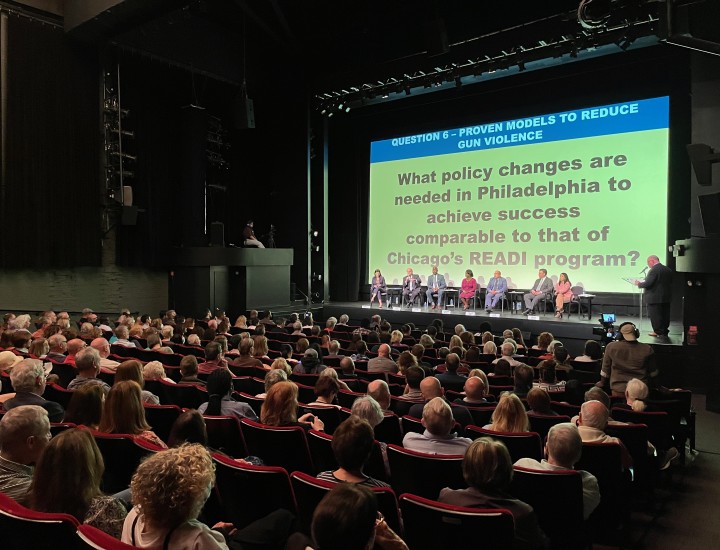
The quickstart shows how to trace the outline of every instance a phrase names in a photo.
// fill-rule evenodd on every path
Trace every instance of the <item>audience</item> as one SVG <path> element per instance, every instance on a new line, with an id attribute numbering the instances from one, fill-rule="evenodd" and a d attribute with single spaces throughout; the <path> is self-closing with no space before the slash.
<path id="1" fill-rule="evenodd" d="M 179 383 L 191 383 L 205 386 L 206 382 L 198 377 L 198 362 L 196 356 L 191 354 L 188 354 L 183 357 L 180 362 L 180 371 L 182 376 Z"/>
<path id="2" fill-rule="evenodd" d="M 106 399 L 100 424 L 98 430 L 102 432 L 114 434 L 127 434 L 139 439 L 147 441 L 162 448 L 166 448 L 166 444 L 152 431 L 146 420 L 141 397 L 141 388 L 137 382 L 130 380 L 125 380 L 115 384 L 108 393 Z"/>
<path id="3" fill-rule="evenodd" d="M 528 392 L 527 399 L 529 409 L 527 412 L 528 415 L 552 416 L 556 416 L 559 414 L 551 408 L 551 402 L 550 395 L 545 390 L 535 387 Z"/>
<path id="4" fill-rule="evenodd" d="M 219 369 L 228 369 L 228 363 L 224 358 L 221 344 L 219 342 L 211 341 L 205 346 L 205 362 L 198 364 L 198 374 L 208 375 Z M 233 364 L 236 365 L 235 361 Z"/>
<path id="5" fill-rule="evenodd" d="M 74 391 L 62 422 L 73 423 L 79 426 L 86 426 L 93 429 L 97 429 L 100 423 L 106 395 L 101 386 L 97 384 L 87 384 Z"/>
<path id="6" fill-rule="evenodd" d="M 540 462 L 530 458 L 522 458 L 515 462 L 515 466 L 539 470 L 575 470 L 575 464 L 580 460 L 582 452 L 582 440 L 576 426 L 570 423 L 561 423 L 553 426 L 549 430 L 545 447 L 545 453 L 547 457 Z M 601 497 L 597 480 L 593 475 L 586 471 L 580 470 L 582 476 L 583 496 L 583 515 L 586 520 L 599 504 Z"/>
<path id="7" fill-rule="evenodd" d="M 604 431 L 608 423 L 609 412 L 606 406 L 599 401 L 592 400 L 583 402 L 578 420 L 578 429 L 583 442 L 606 443 L 616 443 L 620 445 L 622 450 L 622 464 L 626 469 L 632 467 L 632 458 L 621 440 L 615 437 L 609 436 Z"/>
<path id="8" fill-rule="evenodd" d="M 309 348 L 304 351 L 302 361 L 293 367 L 293 374 L 320 374 L 326 367 L 322 364 L 319 353 L 315 349 Z"/>
<path id="9" fill-rule="evenodd" d="M 491 417 L 491 423 L 483 427 L 493 431 L 517 433 L 530 431 L 529 420 L 524 405 L 518 396 L 511 392 L 504 392 L 501 396 L 495 409 Z"/>
<path id="10" fill-rule="evenodd" d="M 50 422 L 61 422 L 64 415 L 63 407 L 58 403 L 42 398 L 46 385 L 46 374 L 41 361 L 27 358 L 14 365 L 10 375 L 10 379 L 16 396 L 3 403 L 3 408 L 7 411 L 22 405 L 38 405 L 44 408 L 48 413 Z"/>
<path id="11" fill-rule="evenodd" d="M 483 508 L 501 508 L 509 510 L 513 515 L 515 530 L 516 548 L 538 549 L 548 547 L 547 539 L 538 524 L 534 511 L 531 506 L 510 496 L 507 492 L 512 480 L 513 470 L 510 454 L 502 442 L 483 437 L 474 441 L 466 450 L 462 466 L 464 478 L 469 487 L 465 489 L 456 489 L 446 488 L 441 490 L 438 501 L 456 506 Z"/>
<path id="12" fill-rule="evenodd" d="M 406 379 L 406 384 L 403 395 L 402 395 L 397 398 L 410 401 L 422 401 L 422 393 L 420 389 L 420 385 L 425 376 L 424 370 L 417 366 L 410 366 L 405 373 Z"/>
<path id="13" fill-rule="evenodd" d="M 533 388 L 534 372 L 533 368 L 524 364 L 520 364 L 514 368 L 513 378 L 514 382 L 514 393 L 519 397 L 526 397 L 528 392 Z"/>
<path id="14" fill-rule="evenodd" d="M 383 411 L 389 410 L 391 401 L 391 396 L 388 384 L 383 380 L 374 380 L 369 383 L 367 389 L 367 394 L 375 399 L 380 405 Z"/>
<path id="15" fill-rule="evenodd" d="M 97 384 L 101 386 L 106 393 L 110 391 L 110 386 L 105 382 L 96 378 L 100 371 L 100 356 L 96 349 L 86 347 L 78 352 L 75 362 L 77 370 L 77 375 L 67 386 L 67 390 L 76 390 L 86 384 Z"/>
<path id="16" fill-rule="evenodd" d="M 255 397 L 262 399 L 265 399 L 267 393 L 271 387 L 275 384 L 279 382 L 288 380 L 288 376 L 285 370 L 279 369 L 273 369 L 266 374 L 264 381 L 264 392 L 256 395 Z"/>
<path id="17" fill-rule="evenodd" d="M 144 388 L 144 378 L 142 364 L 137 360 L 126 360 L 119 365 L 116 371 L 115 378 L 115 384 L 125 380 L 131 380 L 137 383 L 141 388 Z M 159 397 L 144 389 L 142 389 L 141 394 L 142 402 L 156 405 L 161 403 Z"/>
<path id="18" fill-rule="evenodd" d="M 295 383 L 288 381 L 283 381 L 273 385 L 268 391 L 261 409 L 261 422 L 266 425 L 273 426 L 299 426 L 306 430 L 313 429 L 317 431 L 324 431 L 324 424 L 322 420 L 310 413 L 306 413 L 297 418 L 298 399 L 298 388 Z"/>
<path id="19" fill-rule="evenodd" d="M 333 471 L 325 471 L 318 474 L 317 478 L 337 483 L 342 482 L 352 483 L 372 487 L 389 487 L 388 484 L 363 474 L 363 468 L 370 455 L 374 445 L 374 436 L 373 429 L 367 421 L 352 415 L 338 426 L 334 432 L 331 443 L 333 452 L 339 468 Z"/>
<path id="20" fill-rule="evenodd" d="M 29 494 L 30 508 L 42 512 L 70 514 L 83 523 L 91 525 L 119 539 L 127 512 L 125 505 L 118 499 L 101 494 L 100 485 L 105 466 L 102 455 L 91 433 L 81 429 L 68 429 L 52 439 L 38 460 Z"/>
<path id="21" fill-rule="evenodd" d="M 0 492 L 22 504 L 27 504 L 27 494 L 31 485 L 35 465 L 52 438 L 47 410 L 37 405 L 23 405 L 14 408 L 3 415 L 0 419 Z"/>
<path id="22" fill-rule="evenodd" d="M 231 373 L 227 370 L 223 369 L 218 369 L 209 375 L 207 382 L 208 402 L 201 404 L 198 408 L 198 412 L 204 415 L 215 416 L 229 416 L 237 418 L 239 420 L 246 418 L 256 421 L 258 420 L 257 416 L 249 404 L 235 401 L 232 397 L 233 386 Z"/>
<path id="23" fill-rule="evenodd" d="M 319 376 L 315 386 L 314 391 L 316 399 L 308 405 L 323 407 L 334 407 L 341 408 L 335 402 L 336 397 L 340 387 L 337 380 L 331 376 Z M 335 370 L 333 369 L 325 369 L 328 370 Z"/>
<path id="24" fill-rule="evenodd" d="M 387 344 L 381 344 L 378 349 L 378 356 L 373 358 L 368 361 L 368 372 L 382 372 L 397 373 L 399 370 L 398 366 L 391 358 L 391 347 Z"/>
<path id="25" fill-rule="evenodd" d="M 422 434 L 412 432 L 406 433 L 403 439 L 403 446 L 411 450 L 431 454 L 463 454 L 465 450 L 471 443 L 470 439 L 458 436 L 452 432 L 455 422 L 451 408 L 442 397 L 435 397 L 425 404 L 422 415 L 422 424 L 425 430 Z"/>

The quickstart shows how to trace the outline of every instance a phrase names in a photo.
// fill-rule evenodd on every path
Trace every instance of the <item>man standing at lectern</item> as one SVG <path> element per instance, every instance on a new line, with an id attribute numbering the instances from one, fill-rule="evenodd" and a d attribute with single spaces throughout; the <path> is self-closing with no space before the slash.
<path id="1" fill-rule="evenodd" d="M 437 293 L 437 306 L 441 307 L 443 303 L 442 300 L 444 292 L 446 288 L 446 282 L 443 274 L 438 274 L 438 266 L 432 266 L 432 274 L 427 281 L 427 289 L 426 294 L 427 298 L 427 302 L 431 309 L 435 309 L 436 305 L 433 301 L 433 293 Z"/>
<path id="2" fill-rule="evenodd" d="M 649 335 L 653 337 L 667 338 L 669 333 L 670 315 L 671 296 L 673 273 L 671 269 L 660 263 L 658 256 L 653 255 L 648 257 L 647 264 L 649 268 L 645 279 L 634 283 L 640 288 L 645 289 L 644 297 L 653 330 Z"/>
<path id="3" fill-rule="evenodd" d="M 408 304 L 412 305 L 414 301 L 421 291 L 421 280 L 419 276 L 414 274 L 412 268 L 407 268 L 407 276 L 403 280 L 403 295 Z"/>

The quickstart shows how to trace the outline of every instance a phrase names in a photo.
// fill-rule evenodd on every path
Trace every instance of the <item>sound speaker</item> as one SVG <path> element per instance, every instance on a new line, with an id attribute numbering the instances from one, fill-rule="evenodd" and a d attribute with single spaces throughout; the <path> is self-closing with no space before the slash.
<path id="1" fill-rule="evenodd" d="M 255 128 L 255 120 L 253 100 L 247 97 L 246 93 L 239 93 L 235 101 L 235 128 L 239 130 L 244 129 L 250 129 Z"/>
<path id="2" fill-rule="evenodd" d="M 221 222 L 211 222 L 211 238 L 210 245 L 217 247 L 225 247 L 224 234 L 224 224 Z"/>
<path id="3" fill-rule="evenodd" d="M 123 226 L 134 226 L 137 224 L 138 206 L 122 206 L 121 213 L 120 224 Z"/>

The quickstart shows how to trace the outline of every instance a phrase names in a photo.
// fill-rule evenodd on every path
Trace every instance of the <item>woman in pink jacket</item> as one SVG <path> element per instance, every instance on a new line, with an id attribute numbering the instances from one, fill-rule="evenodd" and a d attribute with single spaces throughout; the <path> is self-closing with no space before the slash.
<path id="1" fill-rule="evenodd" d="M 569 281 L 567 273 L 561 273 L 558 282 L 555 286 L 554 291 L 555 291 L 556 311 L 555 318 L 562 318 L 562 313 L 564 308 L 564 304 L 569 302 L 573 299 L 573 294 L 571 290 L 571 282 Z"/>

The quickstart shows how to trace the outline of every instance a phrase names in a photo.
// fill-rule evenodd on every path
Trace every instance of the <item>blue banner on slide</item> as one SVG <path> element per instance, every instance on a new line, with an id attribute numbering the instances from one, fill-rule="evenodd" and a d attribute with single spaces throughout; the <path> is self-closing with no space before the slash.
<path id="1" fill-rule="evenodd" d="M 373 142 L 371 146 L 371 163 L 456 153 L 470 151 L 574 139 L 665 128 L 669 127 L 669 96 L 580 109 L 531 117 L 430 132 Z"/>

